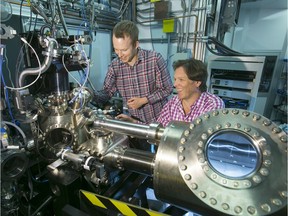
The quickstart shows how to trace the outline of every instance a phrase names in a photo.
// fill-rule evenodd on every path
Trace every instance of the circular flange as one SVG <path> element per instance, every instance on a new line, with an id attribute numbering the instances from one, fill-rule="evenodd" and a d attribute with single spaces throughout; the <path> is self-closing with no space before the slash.
<path id="1" fill-rule="evenodd" d="M 192 192 L 202 201 L 213 208 L 226 214 L 237 215 L 267 215 L 277 211 L 287 205 L 287 135 L 276 125 L 268 119 L 255 113 L 244 110 L 234 109 L 225 109 L 208 112 L 191 123 L 183 133 L 181 138 L 178 143 L 178 167 L 183 179 Z M 209 157 L 209 145 L 217 140 L 219 136 L 225 135 L 230 134 L 238 135 L 245 138 L 247 142 L 251 144 L 255 161 L 255 163 L 250 170 L 243 175 L 237 175 L 227 174 L 214 166 Z M 232 138 L 228 136 L 225 141 L 232 144 L 226 146 L 224 150 L 231 150 L 235 142 L 235 137 Z M 225 156 L 217 161 L 219 164 L 224 163 L 235 167 L 232 159 L 230 164 Z M 244 150 L 244 156 L 250 153 Z M 238 153 L 241 152 L 238 148 Z"/>

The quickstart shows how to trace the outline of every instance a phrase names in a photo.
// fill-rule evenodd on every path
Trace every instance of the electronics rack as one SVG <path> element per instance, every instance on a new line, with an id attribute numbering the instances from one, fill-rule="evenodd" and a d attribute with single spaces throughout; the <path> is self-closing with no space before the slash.
<path id="1" fill-rule="evenodd" d="M 259 87 L 265 60 L 265 56 L 240 56 L 210 56 L 208 59 L 208 77 L 207 81 L 208 91 L 221 97 L 224 101 L 226 108 L 239 108 L 254 111 L 255 106 Z"/>

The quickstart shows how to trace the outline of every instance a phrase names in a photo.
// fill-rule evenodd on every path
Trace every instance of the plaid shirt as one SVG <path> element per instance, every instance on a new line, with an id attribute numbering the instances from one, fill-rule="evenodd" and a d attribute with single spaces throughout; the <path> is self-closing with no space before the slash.
<path id="1" fill-rule="evenodd" d="M 147 97 L 148 103 L 137 109 L 129 109 L 129 113 L 144 123 L 148 124 L 156 121 L 163 107 L 168 101 L 167 97 L 172 93 L 173 87 L 170 75 L 167 68 L 166 63 L 162 56 L 158 53 L 154 51 L 145 50 L 138 48 L 138 61 L 132 66 L 122 62 L 118 57 L 113 60 L 110 65 L 104 81 L 103 90 L 96 92 L 95 102 L 104 103 L 108 101 L 113 96 L 116 91 L 120 93 L 123 99 L 123 105 L 127 105 L 127 100 L 133 97 Z"/>
<path id="2" fill-rule="evenodd" d="M 171 120 L 180 121 L 191 122 L 195 119 L 201 115 L 205 113 L 216 109 L 220 109 L 225 107 L 223 100 L 217 96 L 208 92 L 203 92 L 198 100 L 191 106 L 190 111 L 187 115 L 185 115 L 183 106 L 182 105 L 181 100 L 176 96 L 172 97 L 169 101 L 164 107 L 158 119 L 157 118 L 157 122 L 162 123 L 162 124 L 165 128 Z"/>

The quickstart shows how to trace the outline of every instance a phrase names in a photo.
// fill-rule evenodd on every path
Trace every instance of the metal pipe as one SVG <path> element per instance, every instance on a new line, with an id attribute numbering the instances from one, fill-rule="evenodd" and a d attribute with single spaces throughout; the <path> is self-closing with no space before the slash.
<path id="1" fill-rule="evenodd" d="M 196 15 L 192 14 L 190 15 L 180 16 L 172 17 L 157 19 L 149 20 L 147 21 L 139 22 L 139 24 L 152 22 L 161 21 L 169 19 L 171 19 L 184 18 L 193 16 L 198 17 Z"/>
<path id="2" fill-rule="evenodd" d="M 47 16 L 40 6 L 40 4 L 39 6 L 36 2 L 32 1 L 31 3 L 30 10 L 32 10 L 34 14 L 38 14 L 44 19 L 46 23 L 51 24 L 52 24 L 51 21 Z"/>
<path id="3" fill-rule="evenodd" d="M 189 17 L 187 21 L 186 27 L 185 40 L 185 50 L 187 50 L 188 46 L 188 42 L 190 27 L 190 17 Z M 190 0 L 188 2 L 189 6 L 188 7 L 188 16 L 192 15 L 190 14 L 192 13 L 191 11 L 192 5 L 192 1 Z M 194 52 L 193 50 L 193 54 L 194 56 Z M 184 23 L 184 20 L 183 21 Z M 195 47 L 195 44 L 194 45 Z"/>
<path id="4" fill-rule="evenodd" d="M 57 2 L 57 7 L 59 15 L 59 17 L 61 21 L 63 27 L 66 35 L 68 36 L 69 35 L 68 30 L 65 19 L 64 18 L 61 7 L 59 0 L 57 0 L 56 4 Z"/>
<path id="5" fill-rule="evenodd" d="M 62 160 L 66 160 L 71 161 L 77 165 L 81 166 L 80 165 L 85 161 L 85 159 L 83 155 L 75 154 L 71 152 L 68 151 L 64 151 L 61 156 L 61 158 Z"/>
<path id="6" fill-rule="evenodd" d="M 40 68 L 30 68 L 26 69 L 22 72 L 21 73 L 19 79 L 19 86 L 22 87 L 24 86 L 24 82 L 26 77 L 29 75 L 37 75 L 40 71 L 40 73 L 44 73 L 50 66 L 52 62 L 53 58 L 52 56 L 53 54 L 53 48 L 56 44 L 54 40 L 49 40 L 49 42 L 47 52 L 47 56 L 45 58 L 44 62 L 41 66 Z"/>
<path id="7" fill-rule="evenodd" d="M 94 124 L 95 127 L 99 127 L 103 129 L 108 129 L 109 131 L 135 137 L 149 140 L 151 142 L 155 142 L 153 143 L 159 142 L 163 134 L 164 129 L 161 124 L 156 123 L 152 123 L 149 125 L 136 124 L 134 123 L 126 122 L 118 120 L 109 119 L 102 117 L 104 118 L 99 118 L 95 120 L 93 124 Z"/>
<path id="8" fill-rule="evenodd" d="M 151 22 L 158 21 L 162 21 L 166 19 L 175 19 L 180 18 L 195 17 L 195 24 L 194 35 L 193 39 L 194 37 L 193 53 L 193 58 L 194 56 L 195 51 L 196 53 L 196 44 L 195 46 L 197 38 L 198 24 L 198 16 L 194 14 L 189 14 L 191 15 L 187 15 L 175 17 L 167 18 L 160 19 L 148 20 L 150 21 L 137 22 L 140 24 Z M 183 20 L 184 22 L 184 19 Z"/>
<path id="9" fill-rule="evenodd" d="M 144 43 L 152 42 L 155 43 L 159 43 L 164 44 L 169 42 L 168 39 L 169 38 L 145 38 L 143 39 L 139 39 L 139 42 Z M 172 35 L 171 34 L 170 42 L 173 43 L 178 43 L 178 38 L 177 38 Z M 194 42 L 195 40 L 194 35 L 192 39 L 192 36 L 189 36 L 189 42 Z M 200 38 L 196 38 L 196 42 L 200 41 L 201 43 L 201 39 Z"/>
<path id="10" fill-rule="evenodd" d="M 155 163 L 154 164 L 155 154 L 151 153 L 152 152 L 142 151 L 137 149 L 133 149 L 131 148 L 126 150 L 122 158 L 122 165 L 125 170 L 128 170 L 142 174 L 152 176 L 152 175 L 154 171 L 154 167 Z"/>
<path id="11" fill-rule="evenodd" d="M 120 10 L 120 14 L 116 17 L 119 19 L 121 19 L 126 11 L 130 3 L 130 1 L 127 1 L 126 6 L 125 4 L 125 8 L 124 6 L 122 13 Z M 131 7 L 132 7 L 132 6 L 131 5 Z"/>
<path id="12" fill-rule="evenodd" d="M 180 44 L 182 35 L 181 32 L 181 27 L 182 29 L 181 23 L 179 19 L 176 19 L 177 22 L 176 25 L 179 30 L 178 33 L 178 35 L 177 39 L 178 37 L 177 42 L 177 52 L 180 52 Z M 176 31 L 177 33 L 177 30 Z"/>
<path id="13" fill-rule="evenodd" d="M 199 6 L 200 8 L 204 8 L 204 10 L 199 11 L 198 14 L 199 20 L 198 29 L 199 29 L 197 37 L 201 36 L 202 37 L 205 33 L 206 20 L 207 2 L 206 0 L 202 0 L 199 4 L 200 4 Z M 203 53 L 205 50 L 205 43 L 201 42 L 198 42 L 197 47 L 197 52 L 196 50 L 197 55 L 197 59 L 204 61 Z"/>
<path id="14" fill-rule="evenodd" d="M 38 214 L 42 208 L 43 208 L 50 203 L 53 199 L 53 198 L 54 197 L 50 196 L 35 210 L 36 211 L 32 214 L 30 215 L 33 216 L 34 216 Z"/>
<path id="15" fill-rule="evenodd" d="M 132 21 L 136 23 L 137 21 L 137 12 L 136 1 L 132 1 Z"/>

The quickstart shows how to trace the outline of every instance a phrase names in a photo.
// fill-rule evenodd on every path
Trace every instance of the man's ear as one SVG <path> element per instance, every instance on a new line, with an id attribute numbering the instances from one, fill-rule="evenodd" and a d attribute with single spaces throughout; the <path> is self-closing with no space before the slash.
<path id="1" fill-rule="evenodd" d="M 139 46 L 139 41 L 136 41 L 135 46 L 135 48 L 138 48 Z"/>
<path id="2" fill-rule="evenodd" d="M 198 87 L 202 84 L 202 81 L 196 81 L 197 88 Z"/>

